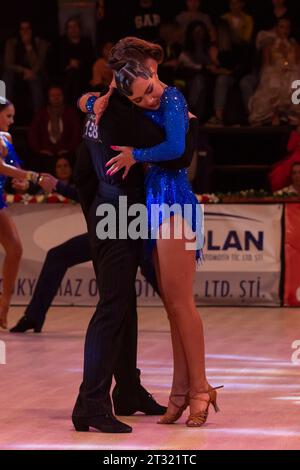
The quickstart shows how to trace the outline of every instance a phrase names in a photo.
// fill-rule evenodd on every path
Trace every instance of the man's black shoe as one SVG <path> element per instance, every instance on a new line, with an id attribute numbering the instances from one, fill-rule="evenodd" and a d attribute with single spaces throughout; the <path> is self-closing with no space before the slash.
<path id="1" fill-rule="evenodd" d="M 72 421 L 74 425 L 76 431 L 81 432 L 88 432 L 90 427 L 94 428 L 104 433 L 132 433 L 132 428 L 124 423 L 123 423 L 118 420 L 111 414 L 107 414 L 105 415 L 100 415 L 92 417 L 78 417 L 72 416 Z"/>
<path id="2" fill-rule="evenodd" d="M 137 392 L 135 395 L 137 398 L 133 401 L 130 400 L 130 396 L 121 393 L 118 387 L 115 386 L 112 393 L 112 397 L 113 401 L 115 414 L 121 416 L 129 416 L 139 411 L 147 415 L 162 415 L 166 413 L 167 408 L 161 405 L 156 402 L 151 394 L 143 387 L 139 384 Z"/>
<path id="3" fill-rule="evenodd" d="M 23 333 L 29 330 L 33 329 L 35 333 L 40 333 L 42 328 L 43 327 L 41 327 L 37 325 L 25 316 L 24 316 L 22 317 L 21 317 L 17 324 L 12 328 L 11 327 L 10 332 L 15 333 Z"/>

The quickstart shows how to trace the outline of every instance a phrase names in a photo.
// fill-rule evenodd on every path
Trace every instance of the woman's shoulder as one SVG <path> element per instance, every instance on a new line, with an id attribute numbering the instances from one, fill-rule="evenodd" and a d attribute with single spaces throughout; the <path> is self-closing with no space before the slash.
<path id="1" fill-rule="evenodd" d="M 10 133 L 2 131 L 0 131 L 0 137 L 4 138 L 5 139 L 11 143 L 12 143 L 12 137 Z"/>
<path id="2" fill-rule="evenodd" d="M 186 101 L 183 94 L 177 88 L 172 86 L 168 86 L 165 90 L 162 98 L 165 106 L 168 105 L 174 105 L 180 107 L 182 107 L 187 106 Z"/>

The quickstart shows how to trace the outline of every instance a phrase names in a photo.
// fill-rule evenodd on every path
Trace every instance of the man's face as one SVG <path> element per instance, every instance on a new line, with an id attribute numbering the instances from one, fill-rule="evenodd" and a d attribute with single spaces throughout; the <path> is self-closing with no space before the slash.
<path id="1" fill-rule="evenodd" d="M 63 104 L 64 100 L 64 98 L 62 90 L 59 88 L 51 88 L 49 91 L 49 96 L 48 94 L 49 100 L 49 104 L 53 106 L 60 106 Z"/>

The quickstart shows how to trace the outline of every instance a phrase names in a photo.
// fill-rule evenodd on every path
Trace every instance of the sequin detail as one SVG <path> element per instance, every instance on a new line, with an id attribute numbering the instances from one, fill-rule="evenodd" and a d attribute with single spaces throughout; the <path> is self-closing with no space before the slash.
<path id="1" fill-rule="evenodd" d="M 146 201 L 148 213 L 148 219 L 149 239 L 147 243 L 148 250 L 152 250 L 155 246 L 158 230 L 163 221 L 174 214 L 180 215 L 186 220 L 196 235 L 196 259 L 200 260 L 204 240 L 203 225 L 203 211 L 192 189 L 188 179 L 187 169 L 171 170 L 163 169 L 154 165 L 149 165 L 145 180 L 146 192 Z M 186 102 L 182 94 L 175 87 L 167 87 L 162 95 L 160 109 L 145 113 L 148 117 L 165 130 L 166 138 L 164 142 L 150 148 L 134 149 L 133 154 L 136 161 L 153 162 L 177 159 L 184 153 L 186 133 L 188 129 L 188 110 Z"/>
<path id="2" fill-rule="evenodd" d="M 8 152 L 4 160 L 6 164 L 8 164 L 16 167 L 21 165 L 21 161 L 17 155 L 15 151 L 14 146 L 6 139 L 4 139 L 7 147 Z M 7 177 L 4 175 L 0 174 L 0 209 L 2 209 L 7 206 L 4 200 L 4 188 L 6 183 Z"/>

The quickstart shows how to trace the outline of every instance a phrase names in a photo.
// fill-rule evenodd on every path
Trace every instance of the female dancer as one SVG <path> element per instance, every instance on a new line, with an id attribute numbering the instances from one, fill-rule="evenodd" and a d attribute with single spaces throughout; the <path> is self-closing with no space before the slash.
<path id="1" fill-rule="evenodd" d="M 194 303 L 193 294 L 193 283 L 195 271 L 195 250 L 188 250 L 187 245 L 192 240 L 186 229 L 189 225 L 196 238 L 196 259 L 199 257 L 203 241 L 202 230 L 202 215 L 200 207 L 188 181 L 187 170 L 165 170 L 154 164 L 160 161 L 176 159 L 180 157 L 184 150 L 185 135 L 188 127 L 188 112 L 185 100 L 181 93 L 173 87 L 167 87 L 159 81 L 157 74 L 157 65 L 132 61 L 126 62 L 127 56 L 122 57 L 118 43 L 112 51 L 111 63 L 116 70 L 115 77 L 118 90 L 134 104 L 148 110 L 147 115 L 165 130 L 166 138 L 162 144 L 146 149 L 134 149 L 127 147 L 113 147 L 122 153 L 110 160 L 108 174 L 112 175 L 124 167 L 124 178 L 131 166 L 137 162 L 152 162 L 146 174 L 146 193 L 150 233 L 158 238 L 149 240 L 161 293 L 170 322 L 173 348 L 174 366 L 173 382 L 167 412 L 160 420 L 160 424 L 170 424 L 179 419 L 185 409 L 190 405 L 190 413 L 186 425 L 193 427 L 203 425 L 207 419 L 210 402 L 218 412 L 216 401 L 216 392 L 207 382 L 205 371 L 204 342 L 202 322 Z M 181 209 L 171 216 L 165 213 L 151 215 L 151 207 L 156 204 L 160 206 L 164 204 L 169 207 L 178 203 Z M 193 210 L 188 218 L 185 212 L 182 220 L 182 210 L 186 204 Z M 120 68 L 114 60 L 114 54 L 118 55 Z M 178 237 L 178 222 L 183 222 L 180 229 L 180 237 Z M 170 235 L 167 239 L 165 233 Z"/>
<path id="2" fill-rule="evenodd" d="M 20 161 L 13 148 L 11 136 L 8 132 L 10 126 L 14 121 L 14 116 L 15 112 L 13 104 L 4 98 L 0 98 L 0 242 L 4 248 L 5 252 L 5 256 L 3 266 L 2 294 L 0 298 L 0 326 L 5 329 L 7 328 L 7 316 L 22 253 L 22 245 L 15 225 L 6 208 L 7 207 L 4 201 L 4 188 L 7 176 L 30 181 L 37 182 L 39 178 L 38 173 L 23 170 L 19 168 Z"/>

